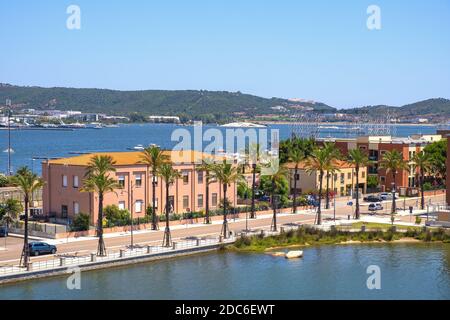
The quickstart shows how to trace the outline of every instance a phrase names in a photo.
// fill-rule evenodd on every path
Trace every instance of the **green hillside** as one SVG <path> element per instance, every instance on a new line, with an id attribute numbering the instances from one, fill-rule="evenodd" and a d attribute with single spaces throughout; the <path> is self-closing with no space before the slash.
<path id="1" fill-rule="evenodd" d="M 268 99 L 238 92 L 182 90 L 178 91 L 153 90 L 137 91 L 122 91 L 102 89 L 52 88 L 14 86 L 10 85 L 0 85 L 0 102 L 11 99 L 15 105 L 22 103 L 22 107 L 38 109 L 78 110 L 85 112 L 94 112 L 121 115 L 131 115 L 135 113 L 142 115 L 180 115 L 188 119 L 200 119 L 206 121 L 218 121 L 232 118 L 234 113 L 244 113 L 243 116 L 261 115 L 274 113 L 273 107 L 282 106 L 288 108 L 299 104 L 285 99 L 275 98 Z M 336 109 L 321 103 L 301 103 L 302 106 L 313 108 L 318 112 L 332 112 Z"/>

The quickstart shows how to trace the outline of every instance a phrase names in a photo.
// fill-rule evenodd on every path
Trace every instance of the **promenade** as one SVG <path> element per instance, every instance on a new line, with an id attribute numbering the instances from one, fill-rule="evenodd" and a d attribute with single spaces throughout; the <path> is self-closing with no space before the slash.
<path id="1" fill-rule="evenodd" d="M 67 255 L 81 256 L 90 254 L 96 251 L 98 240 L 94 237 L 83 237 L 52 240 L 42 239 L 44 241 L 57 246 L 58 250 L 56 256 Z M 208 225 L 202 223 L 181 225 L 171 227 L 172 238 L 175 242 L 184 240 L 191 237 L 200 237 L 217 238 L 221 231 L 223 221 L 220 220 Z M 20 237 L 8 237 L 5 251 L 4 246 L 4 239 L 0 239 L 0 266 L 18 264 L 24 240 Z M 229 219 L 230 230 L 237 234 L 243 231 L 247 225 L 249 229 L 269 230 L 272 220 L 272 214 L 258 215 L 257 219 Z M 163 238 L 164 226 L 160 223 L 160 231 L 142 230 L 133 232 L 134 245 L 143 247 L 148 246 L 160 246 Z M 296 214 L 286 213 L 277 215 L 277 222 L 278 226 L 291 223 L 308 224 L 313 224 L 315 219 L 315 211 L 307 210 Z M 131 232 L 105 234 L 105 243 L 108 251 L 120 250 L 130 245 L 131 237 Z M 367 203 L 361 207 L 362 215 L 361 221 L 390 223 L 390 201 L 385 201 L 383 205 L 385 209 L 372 216 L 367 215 Z M 354 214 L 352 208 L 346 205 L 347 201 L 342 200 L 336 203 L 336 220 L 343 222 L 347 222 L 348 215 Z M 414 217 L 405 212 L 400 212 L 396 217 L 395 224 L 413 225 L 415 221 Z M 401 199 L 397 200 L 398 209 L 404 206 L 416 206 L 418 199 L 412 198 L 405 201 Z M 334 217 L 334 209 L 323 210 L 324 222 L 332 221 Z M 442 195 L 426 197 L 427 202 L 437 203 L 442 200 Z M 46 260 L 53 256 L 46 256 L 32 257 L 31 262 Z"/>

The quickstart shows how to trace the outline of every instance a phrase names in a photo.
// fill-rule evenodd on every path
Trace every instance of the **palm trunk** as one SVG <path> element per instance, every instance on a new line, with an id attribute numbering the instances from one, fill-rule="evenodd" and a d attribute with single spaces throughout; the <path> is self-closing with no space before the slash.
<path id="1" fill-rule="evenodd" d="M 326 209 L 329 209 L 330 208 L 329 193 L 329 173 L 327 170 L 326 177 Z"/>
<path id="2" fill-rule="evenodd" d="M 227 239 L 228 237 L 228 232 L 227 213 L 227 184 L 223 184 L 223 223 L 222 234 L 224 239 Z"/>
<path id="3" fill-rule="evenodd" d="M 297 196 L 297 181 L 298 169 L 298 165 L 295 166 L 294 175 L 294 183 L 293 200 L 293 213 L 295 214 L 297 211 L 297 204 L 296 200 Z"/>
<path id="4" fill-rule="evenodd" d="M 396 175 L 394 171 L 393 176 L 393 183 L 392 198 L 392 208 L 391 213 L 393 216 L 396 212 Z"/>
<path id="5" fill-rule="evenodd" d="M 256 164 L 252 164 L 252 170 L 253 168 L 252 175 L 252 190 L 251 209 L 251 213 L 250 217 L 251 219 L 255 219 L 256 218 L 255 205 L 255 198 L 256 180 Z"/>
<path id="6" fill-rule="evenodd" d="M 421 197 L 421 208 L 423 211 L 425 206 L 424 189 L 424 171 L 421 167 L 420 172 L 420 179 Z"/>
<path id="7" fill-rule="evenodd" d="M 206 192 L 205 207 L 205 224 L 210 224 L 209 209 L 209 172 L 206 172 L 206 187 L 205 194 Z"/>
<path id="8" fill-rule="evenodd" d="M 155 170 L 152 170 L 152 230 L 157 230 L 156 211 L 156 186 L 155 177 L 156 173 Z"/>
<path id="9" fill-rule="evenodd" d="M 98 214 L 97 231 L 97 235 L 99 239 L 98 241 L 98 245 L 97 256 L 105 256 L 106 254 L 106 250 L 103 237 L 103 197 L 104 197 L 102 192 L 100 192 L 99 195 L 99 209 Z"/>
<path id="10" fill-rule="evenodd" d="M 24 268 L 28 268 L 29 264 L 30 256 L 28 238 L 28 224 L 29 198 L 28 194 L 25 194 L 24 200 L 25 204 L 25 208 L 24 229 L 24 243 L 21 260 L 21 264 Z"/>
<path id="11" fill-rule="evenodd" d="M 355 215 L 357 220 L 361 219 L 360 218 L 360 214 L 359 197 L 359 166 L 357 165 L 355 169 L 356 171 L 356 201 L 355 199 L 356 204 L 356 208 Z"/>
<path id="12" fill-rule="evenodd" d="M 277 231 L 277 222 L 276 203 L 275 199 L 276 195 L 276 185 L 274 180 L 272 180 L 272 200 L 273 218 L 272 222 L 271 231 Z"/>
<path id="13" fill-rule="evenodd" d="M 169 185 L 166 181 L 166 216 L 166 225 L 163 242 L 163 246 L 168 247 L 172 246 L 171 245 L 171 238 L 169 222 L 169 213 L 170 209 L 169 200 Z"/>
<path id="14" fill-rule="evenodd" d="M 324 172 L 322 171 L 320 171 L 319 178 L 319 201 L 317 215 L 317 224 L 320 225 L 321 225 L 321 212 L 322 194 L 323 178 Z"/>

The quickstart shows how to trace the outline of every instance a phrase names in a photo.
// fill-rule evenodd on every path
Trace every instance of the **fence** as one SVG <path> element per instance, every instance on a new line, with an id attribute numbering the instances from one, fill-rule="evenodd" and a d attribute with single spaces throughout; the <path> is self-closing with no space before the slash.
<path id="1" fill-rule="evenodd" d="M 0 278 L 15 275 L 25 275 L 32 272 L 48 270 L 57 270 L 66 268 L 88 266 L 93 264 L 113 262 L 119 262 L 124 259 L 135 258 L 143 258 L 155 256 L 165 253 L 171 253 L 175 254 L 178 252 L 194 248 L 205 248 L 216 245 L 233 243 L 235 240 L 234 235 L 230 238 L 224 240 L 220 238 L 199 238 L 173 242 L 170 247 L 154 246 L 140 246 L 112 251 L 108 252 L 106 256 L 97 256 L 93 253 L 89 255 L 82 256 L 64 255 L 60 255 L 55 258 L 39 261 L 31 261 L 28 270 L 15 265 L 0 266 Z"/>

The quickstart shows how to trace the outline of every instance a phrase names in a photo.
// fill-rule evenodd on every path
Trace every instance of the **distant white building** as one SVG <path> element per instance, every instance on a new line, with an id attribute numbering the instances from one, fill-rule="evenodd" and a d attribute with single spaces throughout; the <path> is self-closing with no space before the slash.
<path id="1" fill-rule="evenodd" d="M 179 123 L 181 122 L 179 117 L 175 116 L 150 116 L 148 117 L 149 121 L 156 123 Z"/>

